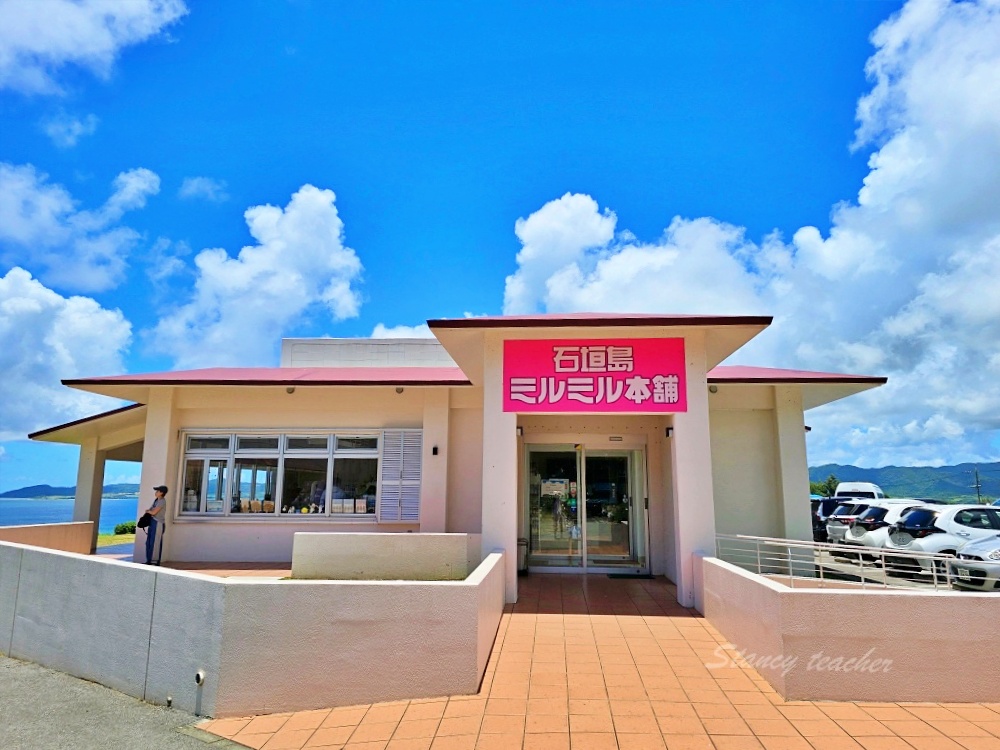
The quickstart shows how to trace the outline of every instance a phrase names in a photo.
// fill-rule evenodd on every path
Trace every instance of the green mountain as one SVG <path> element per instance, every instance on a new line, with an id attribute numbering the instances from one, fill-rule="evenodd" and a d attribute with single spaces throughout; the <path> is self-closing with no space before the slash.
<path id="1" fill-rule="evenodd" d="M 812 482 L 822 481 L 832 474 L 840 481 L 855 481 L 872 482 L 880 486 L 888 497 L 923 497 L 946 500 L 969 502 L 977 502 L 976 472 L 978 472 L 981 498 L 992 500 L 1000 496 L 1000 462 L 976 464 L 966 463 L 953 466 L 935 467 L 899 467 L 895 466 L 867 469 L 849 465 L 828 464 L 809 468 L 809 477 Z"/>
<path id="2" fill-rule="evenodd" d="M 55 487 L 48 485 L 35 485 L 0 493 L 0 498 L 17 498 L 22 499 L 52 497 L 74 497 L 76 487 Z M 140 485 L 136 484 L 111 484 L 103 486 L 103 494 L 107 495 L 114 494 L 134 494 L 138 492 Z"/>

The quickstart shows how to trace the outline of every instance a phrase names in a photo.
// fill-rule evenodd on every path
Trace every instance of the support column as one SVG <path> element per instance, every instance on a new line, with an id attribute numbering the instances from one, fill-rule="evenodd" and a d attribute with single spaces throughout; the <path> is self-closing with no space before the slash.
<path id="1" fill-rule="evenodd" d="M 424 397 L 423 428 L 423 447 L 421 485 L 420 532 L 442 533 L 446 531 L 449 424 L 449 389 L 445 388 L 426 389 Z"/>
<path id="2" fill-rule="evenodd" d="M 674 489 L 674 523 L 677 558 L 677 583 L 678 600 L 682 605 L 704 611 L 702 582 L 695 579 L 694 557 L 696 553 L 715 555 L 715 521 L 708 405 L 706 357 L 704 335 L 700 332 L 687 337 L 685 345 L 688 411 L 674 415 L 671 443 Z"/>
<path id="3" fill-rule="evenodd" d="M 98 449 L 98 437 L 87 439 L 81 444 L 74 504 L 73 520 L 77 522 L 93 521 L 93 530 L 90 553 L 96 552 L 97 539 L 102 500 L 106 452 Z"/>
<path id="4" fill-rule="evenodd" d="M 160 524 L 157 534 L 168 533 L 169 520 L 173 515 L 178 500 L 177 471 L 178 464 L 176 423 L 173 404 L 174 390 L 170 388 L 154 388 L 150 389 L 146 420 L 139 496 L 136 518 L 153 502 L 153 486 L 166 485 L 169 489 L 165 506 L 159 517 Z M 145 562 L 145 535 L 140 531 L 136 537 L 133 560 L 137 562 Z M 169 536 L 164 539 L 162 559 L 168 560 Z M 160 551 L 160 541 L 158 537 L 156 551 Z"/>
<path id="5" fill-rule="evenodd" d="M 780 495 L 784 533 L 785 538 L 812 541 L 812 526 L 810 514 L 808 469 L 801 387 L 793 385 L 775 386 L 775 414 L 778 463 L 778 484 Z"/>
<path id="6" fill-rule="evenodd" d="M 516 430 L 517 414 L 503 412 L 503 342 L 498 333 L 486 333 L 484 345 L 483 447 L 482 526 L 482 551 L 484 555 L 501 549 L 505 554 L 506 603 L 514 603 L 517 599 L 517 442 Z"/>

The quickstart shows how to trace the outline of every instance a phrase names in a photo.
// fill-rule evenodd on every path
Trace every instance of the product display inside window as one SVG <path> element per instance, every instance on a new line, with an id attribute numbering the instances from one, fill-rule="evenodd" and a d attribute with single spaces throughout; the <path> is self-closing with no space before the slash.
<path id="1" fill-rule="evenodd" d="M 335 458 L 334 463 L 331 513 L 340 513 L 375 514 L 376 491 L 378 472 L 378 460 L 374 458 Z"/>
<path id="2" fill-rule="evenodd" d="M 286 456 L 284 463 L 284 477 L 282 493 L 281 513 L 316 514 L 326 513 L 326 491 L 328 458 L 299 458 Z"/>
<path id="3" fill-rule="evenodd" d="M 182 516 L 241 516 L 249 518 L 340 518 L 377 515 L 380 492 L 380 461 L 385 460 L 391 466 L 399 464 L 403 447 L 401 434 L 418 431 L 385 431 L 392 439 L 384 449 L 389 452 L 383 457 L 380 450 L 383 433 L 320 433 L 196 435 L 186 435 L 178 514 Z M 419 460 L 413 478 L 419 491 Z M 417 505 L 413 511 L 415 519 L 420 510 Z"/>

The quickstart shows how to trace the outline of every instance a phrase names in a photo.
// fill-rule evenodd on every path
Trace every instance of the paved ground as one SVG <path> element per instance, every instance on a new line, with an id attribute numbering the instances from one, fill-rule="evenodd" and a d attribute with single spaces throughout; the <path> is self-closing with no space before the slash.
<path id="1" fill-rule="evenodd" d="M 1000 704 L 924 704 L 784 702 L 753 668 L 731 665 L 720 669 L 717 647 L 726 640 L 699 615 L 676 604 L 674 587 L 664 580 L 612 580 L 599 576 L 530 576 L 520 582 L 518 603 L 505 612 L 480 693 L 473 695 L 206 721 L 201 728 L 253 748 L 276 750 L 311 748 L 368 750 L 1000 750 Z"/>
<path id="2" fill-rule="evenodd" d="M 0 656 L 0 748 L 7 750 L 202 750 L 238 746 L 193 728 L 199 718 L 182 712 L 150 705 L 110 689 L 32 664 Z"/>

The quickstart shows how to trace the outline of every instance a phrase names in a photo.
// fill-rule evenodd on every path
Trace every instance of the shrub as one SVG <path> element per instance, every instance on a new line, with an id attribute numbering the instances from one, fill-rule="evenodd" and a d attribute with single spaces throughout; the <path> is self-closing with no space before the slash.
<path id="1" fill-rule="evenodd" d="M 130 521 L 116 525 L 114 532 L 115 535 L 119 535 L 136 534 L 136 521 Z"/>

